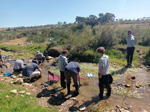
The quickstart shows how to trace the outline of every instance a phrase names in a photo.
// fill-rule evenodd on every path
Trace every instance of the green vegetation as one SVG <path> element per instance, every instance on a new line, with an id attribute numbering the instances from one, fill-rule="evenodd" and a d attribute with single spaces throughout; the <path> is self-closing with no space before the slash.
<path id="1" fill-rule="evenodd" d="M 56 112 L 54 111 L 58 112 L 55 110 L 51 110 L 47 108 L 45 108 L 39 105 L 37 100 L 36 97 L 30 95 L 26 95 L 26 94 L 22 96 L 20 94 L 16 94 L 10 93 L 10 90 L 17 88 L 14 85 L 12 86 L 9 85 L 4 83 L 0 82 L 0 111 L 3 112 Z M 10 96 L 7 99 L 6 95 Z"/>
<path id="2" fill-rule="evenodd" d="M 150 48 L 145 57 L 145 63 L 146 65 L 150 65 Z"/>

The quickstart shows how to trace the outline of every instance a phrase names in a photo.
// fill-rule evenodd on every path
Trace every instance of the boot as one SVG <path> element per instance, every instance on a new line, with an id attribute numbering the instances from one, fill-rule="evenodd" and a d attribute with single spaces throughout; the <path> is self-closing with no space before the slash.
<path id="1" fill-rule="evenodd" d="M 72 97 L 74 97 L 78 95 L 79 95 L 79 86 L 77 85 L 75 85 L 76 92 L 74 93 Z"/>
<path id="2" fill-rule="evenodd" d="M 71 93 L 70 88 L 70 83 L 67 83 L 67 94 L 69 95 Z"/>
<path id="3" fill-rule="evenodd" d="M 106 93 L 107 98 L 109 98 L 111 94 L 111 87 L 108 87 L 107 90 L 107 95 Z"/>
<path id="4" fill-rule="evenodd" d="M 99 98 L 100 100 L 104 100 L 103 99 L 104 87 L 100 87 L 100 91 Z"/>

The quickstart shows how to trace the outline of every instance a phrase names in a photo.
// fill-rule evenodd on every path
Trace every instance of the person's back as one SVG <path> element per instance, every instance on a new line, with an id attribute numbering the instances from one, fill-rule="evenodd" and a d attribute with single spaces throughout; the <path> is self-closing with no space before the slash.
<path id="1" fill-rule="evenodd" d="M 100 74 L 100 70 L 103 65 L 104 69 L 102 75 L 106 75 L 109 74 L 109 57 L 106 55 L 105 55 L 100 58 L 99 67 L 99 72 Z"/>
<path id="2" fill-rule="evenodd" d="M 21 60 L 19 59 L 15 61 L 13 69 L 23 69 L 24 66 L 23 65 L 24 62 Z"/>
<path id="3" fill-rule="evenodd" d="M 24 75 L 22 76 L 29 76 L 37 69 L 39 69 L 39 66 L 35 63 L 31 63 L 27 64 L 27 65 L 23 70 L 22 74 Z"/>
<path id="4" fill-rule="evenodd" d="M 72 62 L 68 63 L 69 64 L 65 67 L 65 71 L 69 71 L 74 73 L 77 74 L 78 74 L 79 71 L 80 73 L 80 67 L 78 63 L 76 62 Z"/>
<path id="5" fill-rule="evenodd" d="M 67 58 L 65 57 L 66 56 L 60 55 L 58 59 L 58 67 L 60 70 L 61 71 L 65 71 L 65 66 L 66 66 L 68 62 L 67 63 Z"/>

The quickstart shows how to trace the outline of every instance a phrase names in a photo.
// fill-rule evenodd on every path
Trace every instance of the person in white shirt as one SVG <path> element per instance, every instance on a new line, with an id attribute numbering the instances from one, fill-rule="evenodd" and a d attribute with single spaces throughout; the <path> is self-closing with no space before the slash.
<path id="1" fill-rule="evenodd" d="M 65 89 L 66 88 L 66 84 L 64 72 L 65 72 L 65 67 L 68 63 L 68 59 L 66 58 L 69 53 L 68 50 L 64 50 L 63 52 L 62 50 L 62 55 L 59 56 L 58 61 L 58 67 L 60 71 L 61 81 L 60 80 L 61 87 Z"/>
<path id="2" fill-rule="evenodd" d="M 131 31 L 128 31 L 128 36 L 126 37 L 127 45 L 127 66 L 132 66 L 133 54 L 134 54 L 135 46 L 135 40 L 136 40 L 135 36 L 133 36 Z"/>

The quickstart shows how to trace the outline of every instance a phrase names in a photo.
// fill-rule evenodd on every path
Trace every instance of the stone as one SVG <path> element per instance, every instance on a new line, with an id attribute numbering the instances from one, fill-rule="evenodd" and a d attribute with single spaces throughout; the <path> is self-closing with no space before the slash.
<path id="1" fill-rule="evenodd" d="M 130 85 L 128 84 L 125 85 L 126 88 L 130 88 Z"/>
<path id="2" fill-rule="evenodd" d="M 22 84 L 23 83 L 23 79 L 21 78 L 17 78 L 15 82 L 13 83 L 16 84 Z"/>
<path id="3" fill-rule="evenodd" d="M 24 97 L 24 95 L 21 95 L 21 97 Z"/>
<path id="4" fill-rule="evenodd" d="M 149 111 L 143 110 L 140 112 L 147 112 Z"/>
<path id="5" fill-rule="evenodd" d="M 80 111 L 82 111 L 86 110 L 86 106 L 85 105 L 81 105 L 79 108 Z"/>
<path id="6" fill-rule="evenodd" d="M 46 59 L 49 60 L 53 58 L 54 57 L 48 56 L 47 55 Z"/>
<path id="7" fill-rule="evenodd" d="M 24 76 L 21 74 L 19 74 L 18 77 L 21 78 Z"/>
<path id="8" fill-rule="evenodd" d="M 4 96 L 7 98 L 9 98 L 9 95 Z"/>
<path id="9" fill-rule="evenodd" d="M 20 91 L 17 93 L 22 94 L 26 93 L 27 92 L 23 90 L 24 91 Z"/>
<path id="10" fill-rule="evenodd" d="M 31 95 L 31 93 L 27 92 L 26 95 Z"/>
<path id="11" fill-rule="evenodd" d="M 23 83 L 23 86 L 31 86 L 31 84 L 25 83 Z"/>
<path id="12" fill-rule="evenodd" d="M 18 94 L 17 90 L 15 89 L 14 89 L 10 91 L 11 93 Z"/>
<path id="13" fill-rule="evenodd" d="M 134 79 L 137 77 L 133 76 L 130 78 L 134 80 Z"/>
<path id="14" fill-rule="evenodd" d="M 16 79 L 16 76 L 15 75 L 11 75 L 11 78 Z"/>

